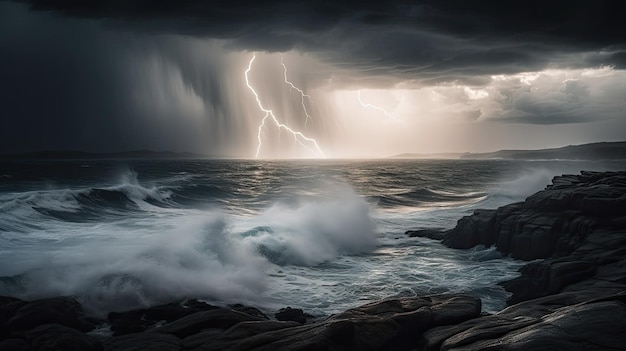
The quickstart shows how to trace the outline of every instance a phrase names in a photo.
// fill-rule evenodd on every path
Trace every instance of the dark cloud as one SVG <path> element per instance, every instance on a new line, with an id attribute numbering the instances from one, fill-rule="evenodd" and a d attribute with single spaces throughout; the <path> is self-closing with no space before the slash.
<path id="1" fill-rule="evenodd" d="M 37 10 L 51 10 L 70 16 L 103 19 L 107 25 L 148 32 L 185 34 L 204 37 L 229 39 L 232 46 L 248 50 L 283 51 L 294 49 L 316 53 L 338 66 L 349 66 L 358 73 L 419 77 L 429 82 L 468 80 L 477 75 L 510 73 L 540 69 L 554 63 L 554 55 L 594 52 L 613 46 L 626 45 L 626 28 L 623 24 L 621 1 L 529 1 L 519 2 L 497 1 L 380 1 L 296 1 L 278 0 L 269 2 L 249 1 L 210 1 L 188 0 L 132 1 L 24 0 Z M 622 64 L 623 54 L 597 56 L 594 64 Z M 578 55 L 556 62 L 564 66 L 580 64 Z"/>
<path id="2" fill-rule="evenodd" d="M 224 138 L 237 142 L 232 135 L 223 131 L 232 129 L 232 119 L 227 118 L 225 91 L 221 69 L 226 58 L 210 53 L 194 53 L 194 43 L 169 37 L 139 36 L 117 31 L 102 30 L 99 24 L 92 21 L 62 20 L 49 14 L 28 14 L 23 7 L 0 2 L 0 113 L 2 125 L 0 129 L 0 151 L 7 152 L 78 148 L 91 151 L 112 151 L 144 148 L 202 152 L 222 154 L 230 144 Z M 185 111 L 185 102 L 177 101 L 176 80 L 180 81 L 178 90 L 198 98 L 204 104 L 202 113 Z M 166 81 L 150 81 L 149 77 L 165 77 Z"/>
<path id="3" fill-rule="evenodd" d="M 242 70 L 250 56 L 241 51 L 283 52 L 293 50 L 305 55 L 288 63 L 297 82 L 308 89 L 330 84 L 335 89 L 390 87 L 413 88 L 436 86 L 460 90 L 451 105 L 462 115 L 482 120 L 545 125 L 588 122 L 595 117 L 609 119 L 624 114 L 623 81 L 613 79 L 610 85 L 584 85 L 586 78 L 562 84 L 557 78 L 543 91 L 530 91 L 525 84 L 496 82 L 492 75 L 505 75 L 554 68 L 582 68 L 609 65 L 621 70 L 626 67 L 626 27 L 622 23 L 621 1 L 405 1 L 289 1 L 109 0 L 25 0 L 0 3 L 0 151 L 31 151 L 43 149 L 83 149 L 93 151 L 110 151 L 145 148 L 250 156 L 249 150 L 254 148 L 258 113 L 243 82 Z M 284 102 L 294 94 L 283 86 L 280 66 L 268 67 L 277 57 L 269 57 L 265 65 L 260 57 L 254 83 L 264 90 L 265 103 L 291 113 L 290 122 L 299 123 L 299 101 Z M 487 89 L 492 94 L 481 104 L 468 100 L 461 85 Z M 324 135 L 325 122 L 316 120 L 309 131 Z"/>

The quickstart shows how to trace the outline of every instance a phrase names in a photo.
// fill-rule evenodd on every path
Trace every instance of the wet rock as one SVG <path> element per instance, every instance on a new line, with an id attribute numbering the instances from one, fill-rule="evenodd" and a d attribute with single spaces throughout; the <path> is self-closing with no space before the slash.
<path id="1" fill-rule="evenodd" d="M 171 322 L 197 312 L 220 308 L 197 300 L 187 300 L 180 303 L 173 303 L 155 306 L 145 309 L 141 309 L 124 312 L 112 312 L 108 315 L 108 319 L 115 336 L 133 333 L 138 333 L 144 331 L 161 323 Z"/>
<path id="2" fill-rule="evenodd" d="M 200 301 L 191 299 L 193 300 L 187 300 L 182 303 L 173 303 L 151 307 L 144 310 L 144 318 L 148 320 L 157 321 L 164 321 L 171 322 L 197 312 L 216 309 L 220 307 L 210 305 Z"/>
<path id="3" fill-rule="evenodd" d="M 219 308 L 201 312 L 197 312 L 172 322 L 156 328 L 152 330 L 157 333 L 170 334 L 174 335 L 182 339 L 191 335 L 196 334 L 206 329 L 220 329 L 225 330 L 241 322 L 250 321 L 261 321 L 264 319 L 241 312 L 228 309 Z"/>
<path id="4" fill-rule="evenodd" d="M 15 314 L 20 308 L 26 304 L 26 302 L 15 298 L 9 297 L 0 296 L 0 339 L 11 336 L 11 330 L 5 325 Z"/>
<path id="5" fill-rule="evenodd" d="M 589 350 L 622 349 L 626 343 L 626 221 L 623 221 L 626 195 L 626 172 L 581 172 L 581 174 L 555 177 L 551 186 L 527 198 L 525 202 L 504 206 L 491 212 L 478 211 L 474 215 L 462 218 L 454 229 L 447 232 L 443 243 L 452 247 L 466 248 L 476 243 L 496 246 L 498 250 L 520 259 L 530 260 L 544 258 L 522 267 L 520 277 L 501 284 L 514 295 L 508 300 L 510 307 L 494 315 L 481 317 L 454 325 L 434 328 L 424 333 L 421 345 L 425 350 Z"/>
<path id="6" fill-rule="evenodd" d="M 114 332 L 114 336 L 122 335 L 132 333 L 138 333 L 157 323 L 154 321 L 148 321 L 142 318 L 144 314 L 142 310 L 135 310 L 137 311 L 120 312 L 122 313 L 114 312 L 109 313 L 108 320 L 111 326 L 110 329 Z"/>
<path id="7" fill-rule="evenodd" d="M 235 348 L 239 350 L 389 350 L 409 350 L 417 345 L 421 333 L 433 327 L 450 323 L 456 323 L 480 316 L 481 303 L 479 299 L 462 295 L 440 295 L 436 296 L 387 300 L 368 304 L 331 317 L 323 322 L 267 332 L 243 340 Z"/>
<path id="8" fill-rule="evenodd" d="M 626 342 L 626 295 L 620 294 L 605 298 L 592 300 L 549 310 L 539 318 L 519 315 L 525 313 L 523 309 L 505 310 L 495 315 L 465 322 L 453 327 L 434 329 L 425 333 L 424 338 L 427 350 L 530 350 L 599 350 L 622 349 Z M 533 308 L 528 303 L 525 308 Z"/>
<path id="9" fill-rule="evenodd" d="M 495 238 L 493 230 L 496 212 L 495 210 L 476 210 L 472 216 L 465 216 L 458 221 L 456 226 L 453 230 L 446 232 L 443 242 L 447 246 L 459 249 L 468 249 L 480 244 L 487 246 L 492 246 L 495 242 Z"/>
<path id="10" fill-rule="evenodd" d="M 129 334 L 117 337 L 110 338 L 102 342 L 103 347 L 105 351 L 141 351 L 148 350 L 171 351 L 177 351 L 183 349 L 182 341 L 174 335 L 167 334 L 147 333 L 138 333 L 134 334 Z"/>
<path id="11" fill-rule="evenodd" d="M 81 331 L 86 332 L 93 330 L 95 327 L 95 323 L 84 315 L 81 305 L 74 298 L 66 297 L 57 297 L 53 298 L 28 302 L 21 306 L 5 324 L 5 329 L 12 332 L 29 330 L 41 325 L 48 324 L 58 324 Z"/>
<path id="12" fill-rule="evenodd" d="M 465 249 L 481 244 L 488 246 L 496 245 L 499 251 L 524 260 L 530 260 L 568 254 L 580 246 L 595 231 L 602 228 L 609 221 L 613 227 L 621 222 L 610 221 L 612 217 L 623 214 L 622 208 L 626 208 L 626 172 L 610 172 L 594 174 L 584 172 L 577 176 L 554 177 L 552 186 L 529 197 L 523 202 L 504 206 L 496 210 L 476 210 L 473 215 L 464 217 L 459 220 L 456 227 L 446 233 L 443 243 L 454 248 Z"/>
<path id="13" fill-rule="evenodd" d="M 275 318 L 280 321 L 293 321 L 297 322 L 301 324 L 305 324 L 308 317 L 313 317 L 304 313 L 302 309 L 294 309 L 290 307 L 285 308 L 281 309 L 275 314 Z"/>
<path id="14" fill-rule="evenodd" d="M 79 331 L 59 324 L 45 324 L 37 327 L 27 332 L 27 338 L 30 342 L 30 349 L 34 351 L 60 350 L 69 351 L 103 351 L 102 346 L 98 340 Z"/>
<path id="15" fill-rule="evenodd" d="M 15 298 L 10 297 L 0 296 L 0 325 L 4 323 L 10 319 L 15 313 L 21 307 L 26 304 L 26 302 Z"/>
<path id="16" fill-rule="evenodd" d="M 471 216 L 467 216 L 459 220 L 456 227 L 446 233 L 443 243 L 451 247 L 465 249 L 477 244 L 495 245 L 499 251 L 524 260 L 544 259 L 521 268 L 522 276 L 502 285 L 513 294 L 509 304 L 557 293 L 582 283 L 579 288 L 589 289 L 593 284 L 609 293 L 626 289 L 626 271 L 622 262 L 626 249 L 626 221 L 621 220 L 626 196 L 626 172 L 581 172 L 581 174 L 555 177 L 552 184 L 545 189 L 527 198 L 524 202 L 501 207 L 496 210 L 478 210 Z"/>
<path id="17" fill-rule="evenodd" d="M 18 338 L 8 338 L 10 339 L 0 340 L 0 351 L 28 351 L 30 350 L 30 346 L 28 342 L 26 340 Z"/>
<path id="18" fill-rule="evenodd" d="M 242 322 L 237 324 L 223 332 L 214 330 L 214 329 L 199 333 L 183 339 L 185 350 L 202 351 L 216 351 L 234 349 L 243 340 L 247 338 L 267 332 L 282 329 L 295 327 L 301 324 L 291 321 L 271 321 L 258 321 Z"/>
<path id="19" fill-rule="evenodd" d="M 264 319 L 269 319 L 263 312 L 256 308 L 255 307 L 247 306 L 240 304 L 236 304 L 234 305 L 230 305 L 229 308 L 233 309 L 233 310 L 241 312 L 257 317 Z"/>
<path id="20" fill-rule="evenodd" d="M 443 240 L 445 236 L 445 231 L 441 229 L 435 229 L 429 228 L 431 229 L 427 229 L 411 230 L 407 231 L 404 233 L 410 237 L 423 237 L 435 240 Z"/>
<path id="21" fill-rule="evenodd" d="M 507 301 L 510 305 L 520 302 L 536 298 L 558 293 L 568 285 L 593 276 L 597 268 L 597 264 L 593 261 L 567 260 L 572 258 L 569 257 L 565 259 L 546 260 L 529 264 L 521 268 L 522 276 L 502 283 L 506 290 L 515 292 Z"/>

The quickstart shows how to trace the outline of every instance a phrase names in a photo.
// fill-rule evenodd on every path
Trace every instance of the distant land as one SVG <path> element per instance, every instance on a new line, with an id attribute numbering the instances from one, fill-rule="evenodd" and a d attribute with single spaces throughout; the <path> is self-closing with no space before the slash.
<path id="1" fill-rule="evenodd" d="M 184 153 L 165 151 L 137 150 L 121 152 L 101 153 L 97 153 L 78 151 L 68 151 L 51 150 L 45 151 L 25 153 L 5 154 L 0 154 L 0 160 L 38 159 L 190 159 L 213 158 L 219 157 L 200 154 L 190 153 Z"/>
<path id="2" fill-rule="evenodd" d="M 567 160 L 590 160 L 613 159 L 626 159 L 626 142 L 599 142 L 579 145 L 572 145 L 559 148 L 542 149 L 534 150 L 503 150 L 485 153 L 447 153 L 425 154 L 413 154 L 411 153 L 396 155 L 391 158 L 401 158 L 405 159 L 409 158 L 420 159 L 505 159 L 528 160 L 554 160 L 558 159 Z"/>
<path id="3" fill-rule="evenodd" d="M 626 141 L 620 142 L 601 142 L 578 145 L 573 145 L 557 148 L 530 150 L 502 150 L 484 153 L 405 153 L 391 156 L 395 159 L 504 159 L 527 160 L 590 160 L 613 159 L 626 159 Z M 225 156 L 211 155 L 183 152 L 140 150 L 100 153 L 80 151 L 47 150 L 38 152 L 20 153 L 8 153 L 0 154 L 0 160 L 43 159 L 160 159 L 219 159 L 230 158 Z"/>

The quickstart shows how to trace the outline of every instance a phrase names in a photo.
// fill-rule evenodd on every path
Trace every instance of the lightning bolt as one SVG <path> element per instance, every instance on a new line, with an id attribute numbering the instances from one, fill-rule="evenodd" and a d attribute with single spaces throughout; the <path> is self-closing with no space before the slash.
<path id="1" fill-rule="evenodd" d="M 359 90 L 357 94 L 357 97 L 360 104 L 365 108 L 370 108 L 375 109 L 384 113 L 386 117 L 393 119 L 396 119 L 384 109 L 378 106 L 373 105 L 368 103 L 363 102 L 362 98 L 361 97 L 361 90 Z"/>
<path id="2" fill-rule="evenodd" d="M 288 80 L 287 75 L 287 68 L 285 64 L 284 63 L 283 55 L 281 53 L 281 64 L 283 68 L 284 74 L 284 82 L 287 84 L 291 86 L 291 88 L 299 92 L 301 96 L 301 104 L 304 112 L 306 116 L 305 123 L 305 128 L 306 128 L 309 120 L 312 119 L 306 108 L 305 100 L 305 96 L 310 101 L 312 100 L 311 99 L 310 95 L 305 94 L 302 90 L 295 86 L 292 82 Z"/>
<path id="3" fill-rule="evenodd" d="M 256 91 L 250 83 L 248 74 L 252 69 L 252 65 L 256 58 L 256 53 L 254 53 L 245 72 L 245 78 L 246 84 L 255 97 L 257 103 L 260 110 L 265 113 L 265 114 L 259 126 L 257 135 L 258 143 L 255 158 L 258 158 L 262 145 L 262 138 L 263 130 L 268 119 L 272 121 L 277 127 L 279 131 L 283 129 L 292 134 L 296 142 L 311 152 L 316 152 L 323 157 L 326 157 L 315 139 L 306 136 L 300 132 L 292 129 L 288 126 L 280 122 L 274 114 L 273 111 L 264 107 Z M 304 143 L 306 142 L 313 146 L 314 148 L 308 146 Z"/>

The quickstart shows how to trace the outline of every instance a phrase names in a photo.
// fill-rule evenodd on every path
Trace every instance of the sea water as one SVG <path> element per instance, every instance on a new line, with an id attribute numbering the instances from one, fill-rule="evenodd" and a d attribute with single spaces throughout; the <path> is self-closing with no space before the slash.
<path id="1" fill-rule="evenodd" d="M 469 250 L 452 250 L 428 238 L 410 238 L 404 234 L 406 230 L 428 228 L 452 229 L 458 219 L 478 208 L 493 208 L 520 200 L 545 187 L 553 176 L 585 170 L 626 170 L 625 162 L 465 160 L 318 160 L 294 161 L 208 160 L 31 160 L 0 163 L 0 294 L 29 300 L 57 296 L 76 296 L 90 313 L 98 315 L 197 297 L 215 304 L 242 303 L 255 306 L 269 313 L 286 306 L 301 308 L 312 315 L 327 315 L 383 298 L 461 292 L 481 297 L 484 311 L 494 312 L 504 307 L 508 294 L 497 283 L 516 277 L 523 263 L 500 254 L 492 248 L 477 247 Z"/>

